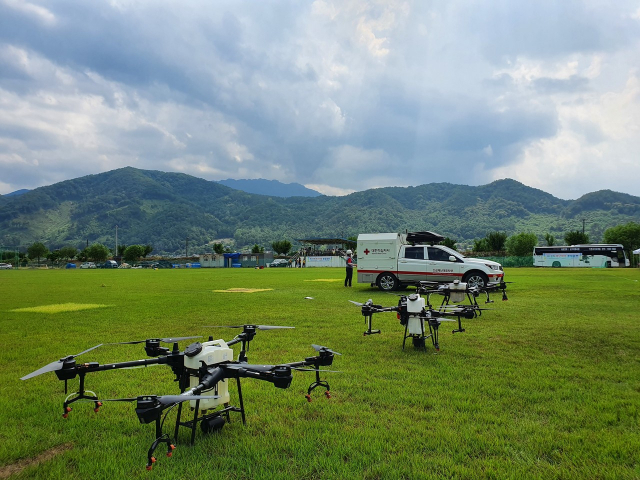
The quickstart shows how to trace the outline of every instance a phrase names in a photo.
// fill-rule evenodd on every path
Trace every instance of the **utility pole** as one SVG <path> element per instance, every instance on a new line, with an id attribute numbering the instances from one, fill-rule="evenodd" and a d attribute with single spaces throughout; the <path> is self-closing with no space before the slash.
<path id="1" fill-rule="evenodd" d="M 585 223 L 586 219 L 582 219 L 583 224 L 582 231 L 583 235 L 585 232 Z"/>
<path id="2" fill-rule="evenodd" d="M 185 240 L 185 258 L 188 258 L 188 240 L 189 242 L 188 236 Z"/>
<path id="3" fill-rule="evenodd" d="M 118 227 L 116 224 L 115 229 L 116 229 L 115 234 L 115 257 L 119 256 L 118 255 Z"/>

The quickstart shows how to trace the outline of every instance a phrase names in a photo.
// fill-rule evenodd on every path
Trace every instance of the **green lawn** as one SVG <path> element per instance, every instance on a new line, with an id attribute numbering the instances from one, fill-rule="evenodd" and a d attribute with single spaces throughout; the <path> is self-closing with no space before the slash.
<path id="1" fill-rule="evenodd" d="M 509 302 L 496 301 L 481 318 L 465 321 L 466 333 L 452 335 L 446 323 L 441 330 L 440 354 L 402 348 L 402 329 L 393 313 L 375 315 L 373 327 L 382 329 L 382 335 L 363 337 L 364 319 L 349 299 L 394 305 L 398 298 L 359 284 L 350 289 L 342 287 L 343 269 L 299 269 L 104 270 L 0 271 L 0 382 L 0 478 L 84 479 L 155 478 L 303 479 L 388 478 L 532 478 L 549 479 L 640 478 L 640 269 L 509 269 Z M 199 429 L 195 447 L 190 447 L 184 430 L 172 459 L 161 454 L 152 472 L 145 471 L 146 453 L 154 435 L 153 425 L 140 425 L 132 404 L 110 403 L 94 414 L 91 403 L 77 403 L 68 419 L 61 418 L 64 386 L 52 372 L 23 382 L 18 378 L 58 358 L 80 352 L 96 344 L 159 337 L 201 335 L 230 340 L 241 331 L 204 327 L 245 323 L 295 326 L 295 330 L 260 331 L 250 346 L 249 362 L 269 364 L 296 361 L 315 354 L 311 343 L 326 345 L 341 353 L 332 366 L 343 373 L 326 374 L 333 396 L 328 400 L 317 390 L 311 404 L 303 397 L 314 373 L 296 372 L 290 389 L 281 390 L 266 382 L 242 380 L 248 425 L 243 426 L 238 415 L 217 434 L 204 436 Z M 87 387 L 103 398 L 179 393 L 167 366 L 88 374 Z M 141 345 L 110 346 L 79 356 L 78 361 L 112 362 L 146 358 Z M 251 293 L 218 292 L 229 288 L 270 289 Z"/>

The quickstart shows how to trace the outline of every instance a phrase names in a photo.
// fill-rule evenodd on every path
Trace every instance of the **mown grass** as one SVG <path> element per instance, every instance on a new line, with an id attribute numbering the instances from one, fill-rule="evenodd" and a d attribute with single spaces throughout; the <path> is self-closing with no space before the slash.
<path id="1" fill-rule="evenodd" d="M 640 361 L 640 270 L 508 269 L 509 302 L 497 302 L 478 319 L 466 321 L 466 333 L 454 335 L 442 328 L 440 354 L 401 348 L 402 330 L 392 313 L 374 317 L 374 328 L 382 328 L 382 334 L 363 338 L 364 319 L 348 299 L 393 304 L 397 299 L 360 284 L 346 290 L 341 283 L 342 269 L 257 269 L 86 271 L 0 271 L 0 381 L 0 478 L 13 465 L 21 466 L 12 478 L 222 478 L 227 479 L 428 478 L 534 478 L 547 479 L 640 478 Z M 77 404 L 67 421 L 62 419 L 63 384 L 51 373 L 23 382 L 18 378 L 52 361 L 102 343 L 172 336 L 202 335 L 229 340 L 239 331 L 203 327 L 245 323 L 295 326 L 296 330 L 260 331 L 251 345 L 248 361 L 262 364 L 295 361 L 314 354 L 310 343 L 324 344 L 343 354 L 332 366 L 343 373 L 330 374 L 331 400 L 317 392 L 311 404 L 303 398 L 314 374 L 297 372 L 290 388 L 282 391 L 265 382 L 243 380 L 247 425 L 236 415 L 218 435 L 198 435 L 194 448 L 187 445 L 187 432 L 183 432 L 173 459 L 162 456 L 152 472 L 144 470 L 145 456 L 153 436 L 153 426 L 139 424 L 131 404 L 110 403 L 94 414 L 91 404 Z M 168 367 L 89 374 L 86 386 L 103 398 L 178 393 Z M 83 361 L 109 362 L 145 358 L 142 346 L 105 346 L 78 358 Z M 67 304 L 76 306 L 53 313 L 14 310 Z M 216 291 L 236 288 L 272 290 L 249 293 Z M 57 447 L 58 455 L 41 455 Z M 84 304 L 99 308 L 78 310 Z"/>

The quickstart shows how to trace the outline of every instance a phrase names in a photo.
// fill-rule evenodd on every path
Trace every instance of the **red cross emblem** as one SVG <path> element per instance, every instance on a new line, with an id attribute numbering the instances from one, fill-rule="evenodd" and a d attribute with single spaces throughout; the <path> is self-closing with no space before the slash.
<path id="1" fill-rule="evenodd" d="M 371 252 L 367 249 L 364 250 L 365 255 L 367 255 Z"/>

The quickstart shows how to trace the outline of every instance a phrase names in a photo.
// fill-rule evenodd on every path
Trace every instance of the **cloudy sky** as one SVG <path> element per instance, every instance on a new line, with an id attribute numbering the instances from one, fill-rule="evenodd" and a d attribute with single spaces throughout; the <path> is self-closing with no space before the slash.
<path id="1" fill-rule="evenodd" d="M 568 200 L 604 188 L 640 196 L 640 2 L 623 0 L 415 0 L 266 0 L 262 1 L 70 0 L 40 1 L 0 0 L 0 195 L 127 166 L 185 173 L 210 180 L 258 178 L 300 183 L 332 196 L 381 186 L 406 186 L 437 182 L 480 185 L 509 177 Z"/>

